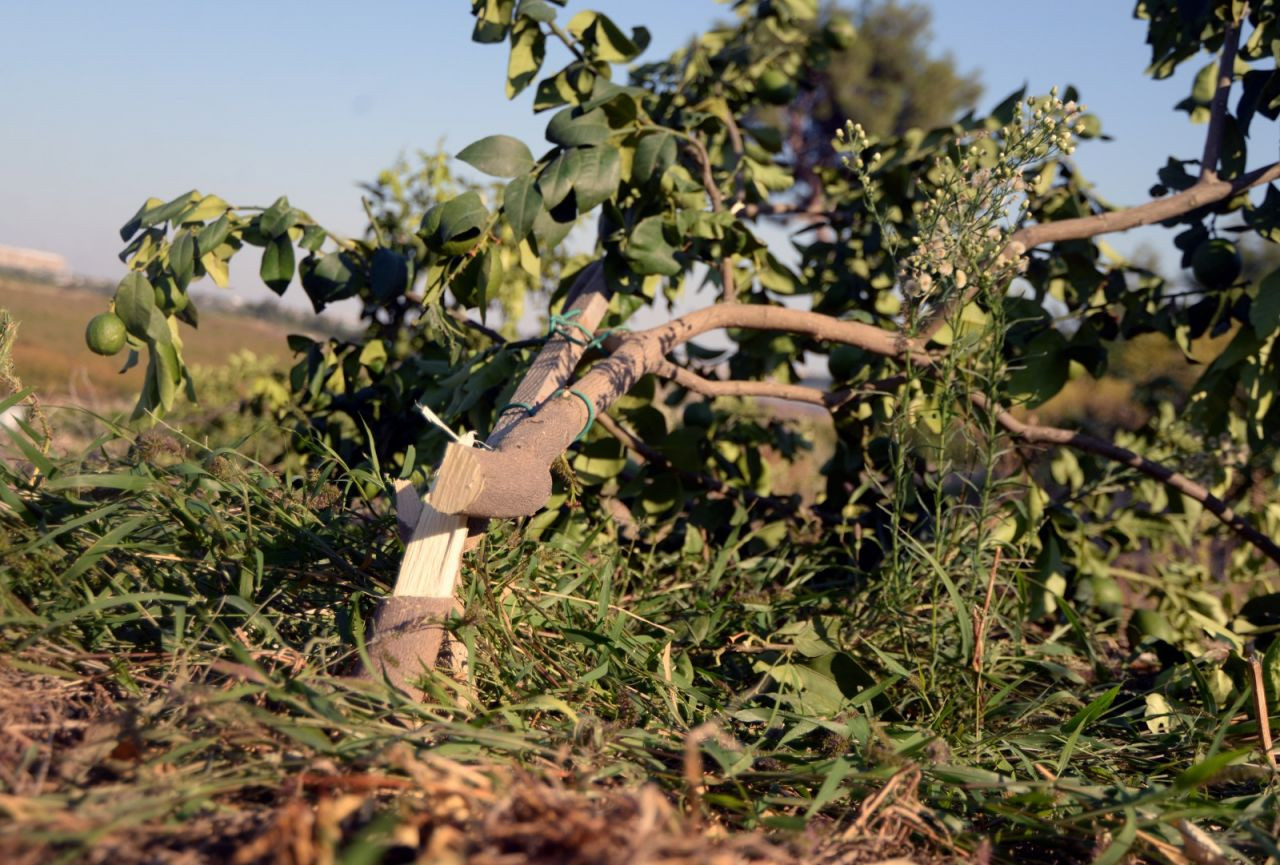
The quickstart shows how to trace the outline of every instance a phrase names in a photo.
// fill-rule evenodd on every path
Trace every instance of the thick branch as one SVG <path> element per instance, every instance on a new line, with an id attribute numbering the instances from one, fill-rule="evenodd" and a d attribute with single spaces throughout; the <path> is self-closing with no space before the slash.
<path id="1" fill-rule="evenodd" d="M 512 402 L 538 406 L 569 381 L 583 354 L 585 346 L 558 333 L 548 339 L 513 395 Z M 607 312 L 610 299 L 610 291 L 605 283 L 602 264 L 596 261 L 582 271 L 565 301 L 563 315 L 576 314 L 575 321 L 587 332 L 594 332 Z M 492 447 L 498 446 L 508 431 L 524 416 L 517 408 L 500 416 L 485 443 Z"/>

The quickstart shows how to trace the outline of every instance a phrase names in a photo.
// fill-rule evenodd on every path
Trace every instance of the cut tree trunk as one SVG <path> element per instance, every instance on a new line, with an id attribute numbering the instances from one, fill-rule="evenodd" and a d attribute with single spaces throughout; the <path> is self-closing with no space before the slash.
<path id="1" fill-rule="evenodd" d="M 402 526 L 413 525 L 393 594 L 382 601 L 374 615 L 373 638 L 367 643 L 372 667 L 361 670 L 365 678 L 383 678 L 421 701 L 426 694 L 414 684 L 434 668 L 446 637 L 445 621 L 455 608 L 455 588 L 468 535 L 467 516 L 434 505 L 473 498 L 479 479 L 458 471 L 440 475 L 424 500 L 411 487 L 397 486 L 397 514 Z M 585 341 L 553 332 L 518 387 L 511 401 L 540 408 L 568 383 L 585 349 Z M 563 308 L 586 333 L 593 333 L 608 310 L 610 295 L 599 262 L 584 269 Z M 531 462 L 525 458 L 507 480 L 522 492 L 515 500 L 527 502 L 531 488 L 544 502 L 552 488 L 547 461 Z M 500 416 L 485 445 L 496 449 L 511 431 L 538 422 L 537 413 L 513 410 Z M 444 465 L 464 463 L 475 451 L 469 439 L 447 445 Z M 460 648 L 455 641 L 450 654 L 457 663 Z M 526 510 L 508 516 L 525 515 Z"/>

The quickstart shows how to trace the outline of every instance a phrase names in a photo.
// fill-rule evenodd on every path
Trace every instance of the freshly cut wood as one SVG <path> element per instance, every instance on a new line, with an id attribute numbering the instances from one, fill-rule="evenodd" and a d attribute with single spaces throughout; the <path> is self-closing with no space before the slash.
<path id="1" fill-rule="evenodd" d="M 395 596 L 439 598 L 452 598 L 467 534 L 466 517 L 442 512 L 432 505 L 432 500 L 443 483 L 438 482 L 424 501 L 412 536 L 406 547 L 406 551 L 393 592 Z"/>

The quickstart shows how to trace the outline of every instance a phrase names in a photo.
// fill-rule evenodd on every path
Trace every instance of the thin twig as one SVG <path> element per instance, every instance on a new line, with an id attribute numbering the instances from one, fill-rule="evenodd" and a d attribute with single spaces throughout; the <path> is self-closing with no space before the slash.
<path id="1" fill-rule="evenodd" d="M 710 158 L 705 146 L 696 136 L 686 135 L 684 137 L 700 166 L 705 186 L 713 212 L 719 213 L 724 210 L 723 196 L 715 180 Z M 721 260 L 719 268 L 722 282 L 721 303 L 737 303 L 736 283 L 731 256 L 726 256 Z"/>
<path id="2" fill-rule="evenodd" d="M 1214 96 L 1211 102 L 1211 112 L 1201 162 L 1200 179 L 1217 179 L 1217 166 L 1221 148 L 1223 127 L 1226 115 L 1229 95 L 1234 79 L 1234 65 L 1240 38 L 1240 22 L 1248 16 L 1249 6 L 1246 2 L 1242 7 L 1240 19 L 1227 21 L 1224 27 L 1222 52 L 1219 64 Z"/>
<path id="3" fill-rule="evenodd" d="M 1180 493 L 1198 502 L 1229 528 L 1273 561 L 1280 565 L 1280 545 L 1255 527 L 1207 489 L 1179 472 L 1111 442 L 1079 432 L 1059 428 L 1030 424 L 1020 421 L 1004 408 L 990 403 L 983 394 L 971 393 L 968 398 L 978 407 L 992 412 L 997 422 L 1009 432 L 1027 442 L 1060 445 L 1091 453 L 1132 468 L 1161 482 Z"/>
<path id="4" fill-rule="evenodd" d="M 1255 187 L 1280 179 L 1280 161 L 1254 170 L 1229 181 L 1219 179 L 1215 176 L 1203 178 L 1186 190 L 1125 209 L 1029 226 L 1013 233 L 1000 256 L 1017 257 L 1036 247 L 1049 243 L 1087 239 L 1164 221 L 1231 197 Z M 970 302 L 981 288 L 980 281 L 975 280 L 969 289 L 937 308 L 919 330 L 918 339 L 927 341 L 948 321 L 957 309 Z"/>
<path id="5" fill-rule="evenodd" d="M 757 397 L 774 398 L 818 406 L 834 412 L 860 398 L 877 393 L 886 393 L 906 381 L 903 375 L 865 383 L 857 387 L 828 392 L 815 388 L 768 381 L 712 380 L 668 361 L 664 361 L 653 370 L 654 374 L 667 379 L 690 391 L 706 396 Z"/>

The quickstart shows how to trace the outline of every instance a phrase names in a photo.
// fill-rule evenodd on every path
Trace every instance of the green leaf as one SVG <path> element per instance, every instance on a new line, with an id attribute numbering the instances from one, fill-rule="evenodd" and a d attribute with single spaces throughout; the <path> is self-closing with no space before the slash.
<path id="1" fill-rule="evenodd" d="M 574 168 L 573 151 L 562 151 L 553 161 L 543 168 L 539 176 L 538 185 L 546 208 L 553 209 L 569 195 L 573 188 L 573 174 Z"/>
<path id="2" fill-rule="evenodd" d="M 556 13 L 553 7 L 545 0 L 522 0 L 517 11 L 517 17 L 524 17 L 542 23 L 549 23 L 555 20 Z"/>
<path id="3" fill-rule="evenodd" d="M 473 41 L 484 43 L 495 43 L 503 40 L 510 25 L 515 0 L 472 0 L 472 14 L 477 18 L 472 37 Z"/>
<path id="4" fill-rule="evenodd" d="M 449 288 L 459 303 L 468 308 L 479 308 L 483 316 L 489 297 L 496 295 L 503 275 L 503 270 L 500 256 L 491 248 L 486 248 L 480 253 L 472 257 L 467 263 L 454 277 L 449 284 Z"/>
<path id="5" fill-rule="evenodd" d="M 300 247 L 311 252 L 317 252 L 321 249 L 327 232 L 321 227 L 315 224 L 304 227 L 302 238 L 298 243 Z"/>
<path id="6" fill-rule="evenodd" d="M 128 332 L 138 339 L 158 339 L 169 334 L 165 318 L 156 305 L 154 285 L 142 274 L 137 272 L 131 272 L 122 279 L 117 288 L 114 299 L 115 312 L 124 322 Z"/>
<path id="7" fill-rule="evenodd" d="M 175 224 L 185 224 L 193 222 L 204 222 L 226 214 L 230 209 L 230 205 L 217 195 L 206 195 L 197 202 L 191 205 L 174 219 Z"/>
<path id="8" fill-rule="evenodd" d="M 664 236 L 663 221 L 660 216 L 651 216 L 639 222 L 631 232 L 624 254 L 634 271 L 639 274 L 657 274 L 673 276 L 681 271 L 681 265 L 674 257 L 674 250 L 667 242 Z"/>
<path id="9" fill-rule="evenodd" d="M 604 111 L 598 108 L 583 114 L 577 114 L 578 108 L 570 107 L 557 112 L 550 121 L 546 130 L 546 137 L 550 142 L 567 148 L 585 145 L 599 144 L 607 140 L 612 134 Z"/>
<path id="10" fill-rule="evenodd" d="M 598 486 L 621 473 L 626 463 L 626 455 L 622 444 L 615 439 L 609 438 L 587 442 L 581 445 L 578 454 L 573 460 L 573 467 L 580 480 L 588 486 Z"/>
<path id="11" fill-rule="evenodd" d="M 533 234 L 536 240 L 538 256 L 544 256 L 557 246 L 567 235 L 574 225 L 574 218 L 571 214 L 563 218 L 557 218 L 565 208 L 559 208 L 554 214 L 546 209 L 539 210 L 533 224 Z"/>
<path id="12" fill-rule="evenodd" d="M 618 63 L 629 61 L 642 52 L 649 42 L 649 32 L 644 28 L 635 28 L 630 38 L 607 16 L 594 11 L 584 10 L 573 17 L 568 26 L 570 32 L 593 50 L 596 57 L 607 62 Z"/>
<path id="13" fill-rule="evenodd" d="M 677 143 L 675 135 L 665 132 L 657 132 L 642 136 L 637 143 L 632 166 L 631 181 L 638 186 L 659 178 L 674 163 L 677 155 Z"/>
<path id="14" fill-rule="evenodd" d="M 378 248 L 373 253 L 370 265 L 370 285 L 374 298 L 382 302 L 388 302 L 402 295 L 408 287 L 412 273 L 412 265 L 408 257 L 394 250 L 386 248 Z"/>
<path id="15" fill-rule="evenodd" d="M 182 212 L 190 205 L 199 200 L 200 195 L 196 190 L 192 190 L 164 204 L 148 208 L 141 216 L 139 221 L 141 227 L 150 227 L 172 219 Z"/>
<path id="16" fill-rule="evenodd" d="M 1200 70 L 1195 77 L 1191 97 L 1193 101 L 1201 105 L 1209 105 L 1216 93 L 1218 82 L 1218 61 L 1215 59 Z"/>
<path id="17" fill-rule="evenodd" d="M 1223 752 L 1208 757 L 1195 764 L 1175 778 L 1173 782 L 1174 789 L 1181 791 L 1188 791 L 1203 786 L 1211 781 L 1226 768 L 1252 752 L 1252 748 L 1242 748 L 1231 751 Z"/>
<path id="18" fill-rule="evenodd" d="M 166 412 L 172 409 L 182 377 L 182 363 L 172 342 L 153 342 L 150 346 L 151 361 L 147 371 L 153 375 L 160 406 Z"/>
<path id="19" fill-rule="evenodd" d="M 493 135 L 472 143 L 456 155 L 458 159 L 489 175 L 500 177 L 515 177 L 526 173 L 534 167 L 534 160 L 531 152 L 525 144 L 514 137 L 503 135 Z"/>
<path id="20" fill-rule="evenodd" d="M 1020 361 L 1021 366 L 1010 373 L 1008 384 L 1009 390 L 1015 401 L 1028 407 L 1037 407 L 1059 392 L 1068 380 L 1070 365 L 1066 339 L 1056 330 L 1050 329 L 1042 332 L 1029 342 Z"/>
<path id="21" fill-rule="evenodd" d="M 295 262 L 292 243 L 287 234 L 280 234 L 272 239 L 264 249 L 260 267 L 260 275 L 265 284 L 277 294 L 283 294 L 293 277 Z"/>
<path id="22" fill-rule="evenodd" d="M 545 36 L 537 22 L 529 19 L 522 19 L 515 27 L 512 33 L 512 45 L 508 63 L 506 90 L 507 98 L 512 99 L 524 90 L 536 77 L 545 59 Z"/>
<path id="23" fill-rule="evenodd" d="M 284 234 L 300 220 L 301 213 L 290 206 L 287 197 L 281 196 L 259 216 L 258 223 L 259 229 L 267 238 L 274 239 Z"/>
<path id="24" fill-rule="evenodd" d="M 1280 269 L 1276 269 L 1262 279 L 1258 288 L 1257 295 L 1252 301 L 1249 312 L 1250 324 L 1259 336 L 1268 336 L 1280 327 Z"/>
<path id="25" fill-rule="evenodd" d="M 179 288 L 184 291 L 194 275 L 195 251 L 196 245 L 195 240 L 188 229 L 181 229 L 174 237 L 169 253 L 170 267 Z"/>
<path id="26" fill-rule="evenodd" d="M 487 222 L 489 213 L 478 193 L 474 191 L 467 191 L 446 202 L 440 206 L 438 227 L 436 233 L 438 240 L 443 244 L 464 241 L 478 236 Z"/>
<path id="27" fill-rule="evenodd" d="M 1280 639 L 1273 639 L 1260 662 L 1262 668 L 1264 691 L 1266 695 L 1267 705 L 1272 706 L 1280 705 Z"/>
<path id="28" fill-rule="evenodd" d="M 210 253 L 225 241 L 230 233 L 231 227 L 229 217 L 226 212 L 214 222 L 210 223 L 199 230 L 196 236 L 196 244 L 202 254 Z"/>
<path id="29" fill-rule="evenodd" d="M 503 209 L 509 224 L 518 240 L 527 236 L 544 204 L 542 196 L 532 175 L 526 175 L 512 180 L 507 186 L 504 194 Z"/>
<path id="30" fill-rule="evenodd" d="M 149 198 L 120 230 L 120 235 L 122 240 L 128 242 L 143 226 L 143 218 L 149 212 L 162 204 L 161 200 L 154 198 Z"/>
<path id="31" fill-rule="evenodd" d="M 620 180 L 620 156 L 616 148 L 606 146 L 579 149 L 574 151 L 572 171 L 575 196 L 578 213 L 583 214 L 614 195 Z"/>

